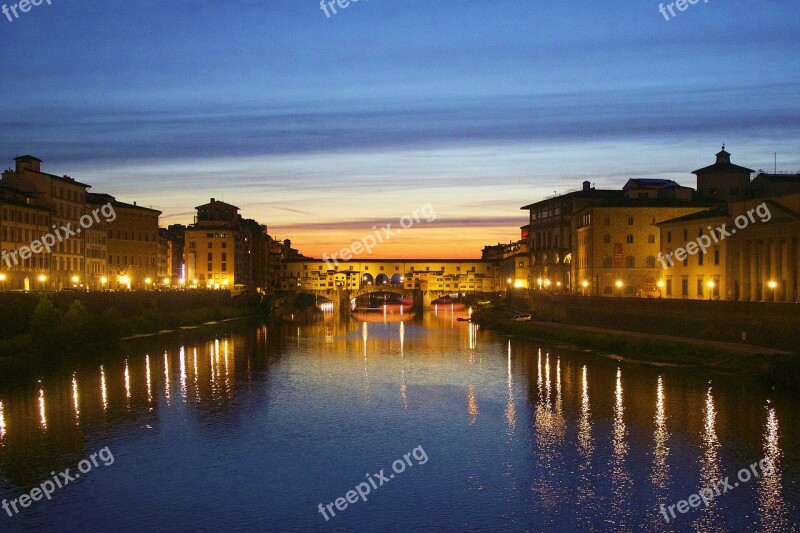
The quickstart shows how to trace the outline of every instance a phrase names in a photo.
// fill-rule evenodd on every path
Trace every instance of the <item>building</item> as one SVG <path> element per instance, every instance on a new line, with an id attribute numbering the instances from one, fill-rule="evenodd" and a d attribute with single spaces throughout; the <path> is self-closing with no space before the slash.
<path id="1" fill-rule="evenodd" d="M 719 299 L 746 301 L 798 302 L 799 267 L 798 244 L 800 240 L 800 192 L 768 198 L 754 198 L 733 202 L 716 210 L 666 221 L 660 225 L 662 237 L 662 253 L 665 257 L 679 248 L 688 249 L 691 242 L 697 243 L 705 234 L 704 243 L 712 243 L 704 251 L 695 246 L 693 254 L 686 254 L 683 260 L 667 261 L 662 273 L 666 298 Z"/>
<path id="2" fill-rule="evenodd" d="M 7 170 L 1 175 L 3 184 L 35 197 L 37 202 L 51 209 L 50 226 L 69 228 L 76 233 L 58 242 L 50 255 L 49 274 L 40 274 L 48 277 L 38 283 L 38 288 L 56 290 L 83 284 L 87 274 L 85 254 L 87 232 L 78 232 L 81 217 L 86 214 L 86 196 L 89 185 L 77 181 L 68 176 L 58 176 L 40 171 L 42 160 L 29 155 L 15 158 L 15 168 Z M 33 238 L 25 244 L 32 243 Z"/>
<path id="3" fill-rule="evenodd" d="M 698 212 L 658 223 L 660 234 L 660 249 L 658 265 L 661 270 L 660 275 L 656 278 L 661 289 L 661 296 L 665 298 L 694 299 L 723 299 L 732 297 L 732 289 L 726 276 L 726 269 L 728 262 L 728 246 L 732 242 L 726 239 L 719 240 L 717 228 L 729 223 L 728 207 L 726 206 Z M 690 242 L 695 242 L 705 234 L 703 243 L 708 242 L 707 253 L 683 254 L 675 258 L 676 249 L 685 249 Z M 716 239 L 710 237 L 713 231 Z"/>
<path id="4" fill-rule="evenodd" d="M 162 255 L 160 261 L 162 264 L 159 275 L 163 278 L 168 281 L 167 285 L 176 286 L 185 283 L 186 275 L 184 263 L 184 249 L 186 226 L 181 224 L 173 224 L 165 228 L 159 228 L 159 234 L 160 246 Z"/>
<path id="5" fill-rule="evenodd" d="M 204 288 L 222 288 L 239 286 L 253 288 L 252 244 L 253 240 L 253 228 L 241 218 L 238 207 L 211 198 L 209 203 L 197 207 L 196 222 L 185 229 L 185 237 L 184 261 L 186 272 L 186 282 L 192 286 Z"/>
<path id="6" fill-rule="evenodd" d="M 159 281 L 159 243 L 158 236 L 160 211 L 132 204 L 121 202 L 111 195 L 91 193 L 87 195 L 87 206 L 96 209 L 104 205 L 112 205 L 116 217 L 107 221 L 107 250 L 108 266 L 107 283 L 110 288 L 123 289 L 150 289 Z"/>
<path id="7" fill-rule="evenodd" d="M 276 278 L 279 290 L 297 290 L 301 289 L 321 291 L 342 290 L 357 290 L 365 287 L 387 285 L 398 285 L 408 289 L 420 289 L 456 293 L 487 293 L 496 291 L 493 260 L 462 260 L 452 259 L 430 260 L 411 260 L 393 259 L 338 262 L 300 258 L 288 259 L 276 265 Z"/>
<path id="8" fill-rule="evenodd" d="M 750 186 L 750 180 L 753 170 L 731 163 L 731 154 L 726 151 L 724 144 L 721 151 L 716 154 L 715 164 L 693 171 L 697 179 L 697 194 L 702 199 L 726 202 L 746 199 Z"/>
<path id="9" fill-rule="evenodd" d="M 48 288 L 50 283 L 51 256 L 45 248 L 31 247 L 31 243 L 52 230 L 51 225 L 52 209 L 43 205 L 39 195 L 25 192 L 3 184 L 0 188 L 0 244 L 2 251 L 0 262 L 0 290 L 30 290 Z M 30 250 L 23 253 L 24 247 Z"/>
<path id="10" fill-rule="evenodd" d="M 696 205 L 690 202 L 661 199 L 637 199 L 624 198 L 605 201 L 602 205 L 589 205 L 574 214 L 573 229 L 575 236 L 575 251 L 573 259 L 573 272 L 577 285 L 574 293 L 599 296 L 643 296 L 656 295 L 658 282 L 661 278 L 661 267 L 657 259 L 661 248 L 659 223 L 706 210 L 708 207 Z"/>
<path id="11" fill-rule="evenodd" d="M 582 189 L 553 197 L 520 208 L 529 211 L 528 237 L 529 265 L 530 274 L 526 276 L 534 288 L 538 288 L 538 280 L 542 280 L 542 287 L 546 285 L 569 292 L 574 291 L 572 266 L 573 256 L 573 217 L 576 212 L 588 206 L 601 203 L 609 199 L 624 197 L 623 191 L 595 189 L 585 180 Z"/>
<path id="12" fill-rule="evenodd" d="M 522 226 L 523 240 L 506 244 L 501 244 L 485 247 L 482 252 L 482 259 L 493 261 L 494 287 L 498 290 L 505 290 L 513 288 L 518 289 L 528 289 L 530 285 L 530 257 L 528 249 L 526 226 Z"/>

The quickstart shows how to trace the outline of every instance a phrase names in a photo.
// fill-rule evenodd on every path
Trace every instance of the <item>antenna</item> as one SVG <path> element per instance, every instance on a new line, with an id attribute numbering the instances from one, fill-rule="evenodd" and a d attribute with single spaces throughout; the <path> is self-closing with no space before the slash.
<path id="1" fill-rule="evenodd" d="M 777 152 L 775 152 L 774 155 L 774 173 L 777 174 Z"/>

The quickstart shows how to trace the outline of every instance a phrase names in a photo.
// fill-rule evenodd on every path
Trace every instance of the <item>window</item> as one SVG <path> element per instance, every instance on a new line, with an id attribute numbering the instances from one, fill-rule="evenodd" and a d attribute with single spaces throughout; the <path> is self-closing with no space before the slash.
<path id="1" fill-rule="evenodd" d="M 683 278 L 682 281 L 682 296 L 687 298 L 688 294 L 688 278 Z"/>
<path id="2" fill-rule="evenodd" d="M 628 256 L 625 261 L 626 267 L 627 268 L 634 268 L 635 264 L 635 258 L 632 256 Z"/>
<path id="3" fill-rule="evenodd" d="M 699 297 L 703 297 L 704 286 L 703 282 L 703 278 L 698 278 L 697 281 L 697 296 Z"/>
<path id="4" fill-rule="evenodd" d="M 634 225 L 634 217 L 628 217 L 628 225 Z"/>
<path id="5" fill-rule="evenodd" d="M 684 267 L 688 267 L 689 263 L 688 254 L 685 259 L 683 261 L 683 265 Z"/>
<path id="6" fill-rule="evenodd" d="M 213 253 L 207 253 L 208 257 L 207 259 L 209 262 L 213 261 Z"/>
<path id="7" fill-rule="evenodd" d="M 704 255 L 701 250 L 701 252 L 698 255 L 698 266 L 703 266 L 704 260 Z"/>
<path id="8" fill-rule="evenodd" d="M 227 242 L 222 242 L 221 244 L 221 248 L 225 249 L 226 247 L 227 249 Z"/>
<path id="9" fill-rule="evenodd" d="M 717 266 L 720 264 L 720 252 L 718 248 L 717 247 L 714 251 L 714 265 Z"/>
<path id="10" fill-rule="evenodd" d="M 207 248 L 211 249 L 213 246 L 213 242 L 209 241 L 207 244 Z"/>
<path id="11" fill-rule="evenodd" d="M 207 268 L 208 266 L 207 270 L 210 274 L 213 270 L 213 266 L 212 263 L 208 263 Z"/>
<path id="12" fill-rule="evenodd" d="M 672 296 L 672 279 L 667 279 L 666 282 L 666 295 L 668 296 Z"/>
<path id="13" fill-rule="evenodd" d="M 605 225 L 609 225 L 611 224 L 611 220 L 609 216 L 605 217 L 604 222 Z"/>
<path id="14" fill-rule="evenodd" d="M 606 244 L 610 244 L 611 242 L 611 237 L 609 234 L 605 234 L 603 238 L 603 242 Z"/>
<path id="15" fill-rule="evenodd" d="M 612 266 L 612 258 L 609 256 L 605 256 L 603 259 L 603 268 L 611 268 Z"/>
<path id="16" fill-rule="evenodd" d="M 667 234 L 667 243 L 671 243 L 672 241 L 672 236 L 671 231 L 668 231 Z"/>
<path id="17" fill-rule="evenodd" d="M 633 244 L 634 240 L 633 235 L 628 235 L 626 238 L 626 242 L 629 244 Z"/>
<path id="18" fill-rule="evenodd" d="M 688 230 L 684 230 L 683 233 L 683 239 L 684 241 L 688 241 Z"/>
<path id="19" fill-rule="evenodd" d="M 189 243 L 189 248 L 191 249 L 195 249 L 196 247 L 196 242 L 193 241 Z"/>
<path id="20" fill-rule="evenodd" d="M 646 260 L 647 269 L 648 268 L 655 268 L 656 266 L 656 258 L 652 256 L 648 256 Z"/>
<path id="21" fill-rule="evenodd" d="M 648 243 L 650 244 L 654 244 L 655 242 L 655 235 L 651 234 L 648 237 Z"/>
<path id="22" fill-rule="evenodd" d="M 221 265 L 221 271 L 223 272 L 227 272 L 227 264 L 223 262 Z"/>

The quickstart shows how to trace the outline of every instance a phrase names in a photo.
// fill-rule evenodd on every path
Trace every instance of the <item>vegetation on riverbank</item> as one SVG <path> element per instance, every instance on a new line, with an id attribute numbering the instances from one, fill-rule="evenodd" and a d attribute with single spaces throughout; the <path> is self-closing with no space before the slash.
<path id="1" fill-rule="evenodd" d="M 43 296 L 35 300 L 29 300 L 15 307 L 13 321 L 6 321 L 4 327 L 0 327 L 0 358 L 70 354 L 95 347 L 112 346 L 122 338 L 133 335 L 153 333 L 217 321 L 257 315 L 263 311 L 256 299 L 224 302 L 219 301 L 199 306 L 189 300 L 183 308 L 173 305 L 166 309 L 151 305 L 127 305 L 123 308 L 112 306 L 90 312 L 80 300 L 54 302 L 49 296 Z"/>
<path id="2" fill-rule="evenodd" d="M 535 320 L 520 322 L 511 320 L 513 313 L 508 307 L 500 306 L 479 311 L 473 315 L 473 320 L 485 328 L 512 335 L 534 339 L 554 344 L 561 344 L 592 349 L 604 354 L 620 357 L 629 361 L 659 365 L 687 366 L 706 370 L 740 374 L 744 377 L 753 378 L 767 385 L 787 388 L 800 389 L 800 355 L 746 353 L 717 347 L 652 338 L 628 336 L 621 332 L 617 335 L 611 333 L 587 331 L 566 327 L 555 327 Z"/>

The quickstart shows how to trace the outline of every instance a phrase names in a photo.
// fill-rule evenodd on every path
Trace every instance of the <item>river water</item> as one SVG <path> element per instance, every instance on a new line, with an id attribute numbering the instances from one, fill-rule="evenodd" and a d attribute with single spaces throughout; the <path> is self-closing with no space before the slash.
<path id="1" fill-rule="evenodd" d="M 90 354 L 78 361 L 43 369 L 37 377 L 0 389 L 0 497 L 17 501 L 18 514 L 0 509 L 0 531 L 794 531 L 799 521 L 800 409 L 795 399 L 729 377 L 619 362 L 590 352 L 501 336 L 456 320 L 458 313 L 446 311 L 415 317 L 406 313 L 359 313 L 357 317 L 278 326 L 246 325 L 127 342 L 116 354 Z M 708 504 L 691 507 L 689 497 L 727 477 Z M 62 485 L 46 498 L 30 490 L 56 477 Z M 42 498 L 22 508 L 21 494 Z"/>

